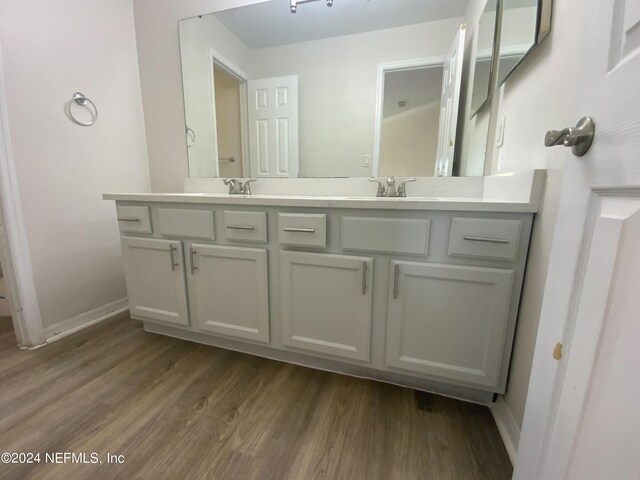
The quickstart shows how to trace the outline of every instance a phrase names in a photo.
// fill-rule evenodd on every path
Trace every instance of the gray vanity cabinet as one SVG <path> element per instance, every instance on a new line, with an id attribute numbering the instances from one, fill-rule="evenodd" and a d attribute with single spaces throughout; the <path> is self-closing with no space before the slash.
<path id="1" fill-rule="evenodd" d="M 289 251 L 282 251 L 280 255 L 280 271 L 282 340 L 285 345 L 296 348 L 351 359 L 365 361 L 369 361 L 372 305 L 372 287 L 373 259 L 369 257 L 362 257 Z"/>
<path id="2" fill-rule="evenodd" d="M 192 320 L 197 329 L 208 332 L 265 343 L 269 343 L 269 312 L 267 250 L 262 249 L 213 245 L 187 242 L 189 294 Z"/>
<path id="3" fill-rule="evenodd" d="M 183 244 L 179 241 L 164 240 L 145 238 L 122 237 L 121 242 L 122 246 L 126 280 L 131 314 L 135 316 L 174 325 L 189 326 L 189 313 L 187 303 L 187 291 L 184 272 Z"/>
<path id="4" fill-rule="evenodd" d="M 470 266 L 450 265 L 401 261 L 391 261 L 387 324 L 386 363 L 389 366 L 437 377 L 497 389 L 501 379 L 505 336 L 508 329 L 510 300 L 514 277 L 514 270 Z"/>
<path id="5" fill-rule="evenodd" d="M 131 316 L 145 322 L 145 330 L 311 367 L 368 377 L 484 402 L 505 390 L 532 220 L 532 214 L 500 212 L 402 211 L 300 207 L 215 205 L 129 202 L 118 204 Z"/>

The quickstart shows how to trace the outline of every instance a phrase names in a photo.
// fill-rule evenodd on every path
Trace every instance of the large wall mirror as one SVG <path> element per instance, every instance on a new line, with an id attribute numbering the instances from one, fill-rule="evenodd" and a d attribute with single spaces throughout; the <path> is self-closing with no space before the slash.
<path id="1" fill-rule="evenodd" d="M 427 176 L 452 174 L 456 148 L 457 109 L 461 83 L 464 30 L 461 26 L 469 0 L 426 2 L 422 0 L 335 0 L 330 8 L 325 0 L 272 0 L 179 21 L 186 122 L 185 131 L 190 177 L 246 176 L 259 177 L 365 177 L 374 175 Z"/>
<path id="2" fill-rule="evenodd" d="M 191 177 L 318 177 L 425 176 L 482 173 L 486 140 L 486 127 L 473 132 L 474 121 L 465 126 L 464 136 L 472 138 L 475 151 L 469 151 L 458 134 L 457 121 L 467 118 L 487 104 L 497 78 L 501 83 L 547 31 L 544 13 L 550 0 L 487 0 L 481 19 L 472 29 L 476 44 L 471 111 L 459 101 L 469 72 L 463 71 L 466 31 L 463 21 L 469 5 L 479 0 L 256 0 L 253 4 L 179 21 L 179 28 L 186 124 L 184 132 Z M 497 20 L 502 17 L 502 34 L 497 41 Z"/>

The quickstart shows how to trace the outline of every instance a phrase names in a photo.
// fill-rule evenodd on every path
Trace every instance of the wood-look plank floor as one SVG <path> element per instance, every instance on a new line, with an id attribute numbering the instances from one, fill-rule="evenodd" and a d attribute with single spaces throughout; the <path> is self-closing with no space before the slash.
<path id="1" fill-rule="evenodd" d="M 43 463 L 45 452 L 70 452 L 100 455 L 101 464 L 0 464 L 0 479 L 144 479 L 305 480 L 309 479 L 390 480 L 432 479 L 439 480 L 510 479 L 512 467 L 488 408 L 394 386 L 296 366 L 144 332 L 140 323 L 123 316 L 100 324 L 32 352 L 17 349 L 10 320 L 0 318 L 0 452 L 40 452 Z M 106 453 L 124 455 L 124 464 L 106 464 Z"/>

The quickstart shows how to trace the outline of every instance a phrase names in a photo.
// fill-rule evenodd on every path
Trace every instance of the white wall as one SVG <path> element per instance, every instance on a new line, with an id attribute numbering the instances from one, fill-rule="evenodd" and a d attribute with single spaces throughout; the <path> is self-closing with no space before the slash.
<path id="1" fill-rule="evenodd" d="M 570 2 L 553 2 L 553 22 L 550 35 L 532 52 L 494 96 L 489 124 L 489 148 L 487 154 L 487 171 L 494 173 L 517 171 L 538 168 L 548 169 L 544 199 L 540 213 L 536 216 L 523 291 L 508 386 L 504 400 L 517 424 L 521 425 L 525 407 L 532 362 L 553 233 L 555 226 L 555 211 L 559 197 L 563 165 L 562 156 L 552 149 L 545 148 L 543 142 L 545 132 L 549 129 L 575 124 L 576 118 L 567 118 L 570 112 L 568 96 L 564 93 L 570 90 L 578 71 L 578 58 L 565 55 L 559 45 L 572 43 L 572 15 Z M 503 147 L 495 148 L 495 133 L 497 120 L 506 116 L 506 124 Z M 467 21 L 472 24 L 483 8 L 484 0 L 472 0 L 467 11 Z"/>
<path id="2" fill-rule="evenodd" d="M 188 17 L 259 2 L 254 0 L 133 0 L 135 16 L 136 36 L 142 93 L 152 190 L 156 192 L 181 192 L 183 179 L 188 176 L 188 170 L 184 131 L 185 125 L 178 32 L 178 20 Z"/>
<path id="3" fill-rule="evenodd" d="M 10 133 L 35 283 L 44 325 L 50 334 L 67 324 L 60 323 L 126 297 L 125 285 L 114 205 L 101 199 L 101 193 L 111 191 L 149 191 L 149 180 L 131 0 L 94 0 L 89 7 L 83 0 L 62 0 L 55 2 L 22 0 L 18 2 L 0 2 L 0 31 Z M 64 106 L 75 90 L 81 90 L 93 100 L 100 110 L 100 117 L 93 127 L 82 127 L 74 124 L 64 115 Z"/>
<path id="4" fill-rule="evenodd" d="M 529 56 L 507 81 L 499 93 L 493 122 L 505 116 L 506 122 L 503 148 L 494 148 L 490 160 L 492 172 L 504 172 L 535 168 L 547 168 L 547 181 L 542 210 L 537 216 L 534 228 L 522 300 L 511 368 L 511 382 L 504 398 L 520 425 L 523 417 L 548 264 L 554 230 L 564 164 L 562 155 L 552 149 L 544 147 L 543 139 L 547 130 L 575 124 L 577 118 L 569 118 L 572 111 L 566 91 L 570 91 L 579 71 L 578 56 L 569 57 L 556 45 L 569 44 L 574 41 L 572 37 L 572 11 L 565 2 L 553 2 L 553 21 L 551 33 Z"/>

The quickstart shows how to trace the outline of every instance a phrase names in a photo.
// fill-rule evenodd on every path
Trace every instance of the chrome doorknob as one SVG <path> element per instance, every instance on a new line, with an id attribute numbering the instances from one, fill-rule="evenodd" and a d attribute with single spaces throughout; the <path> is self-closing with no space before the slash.
<path id="1" fill-rule="evenodd" d="M 582 117 L 575 127 L 570 127 L 559 131 L 555 130 L 548 131 L 545 136 L 545 147 L 561 145 L 568 147 L 572 147 L 572 152 L 577 156 L 582 156 L 586 154 L 590 147 L 593 141 L 595 133 L 595 121 L 590 117 Z"/>

